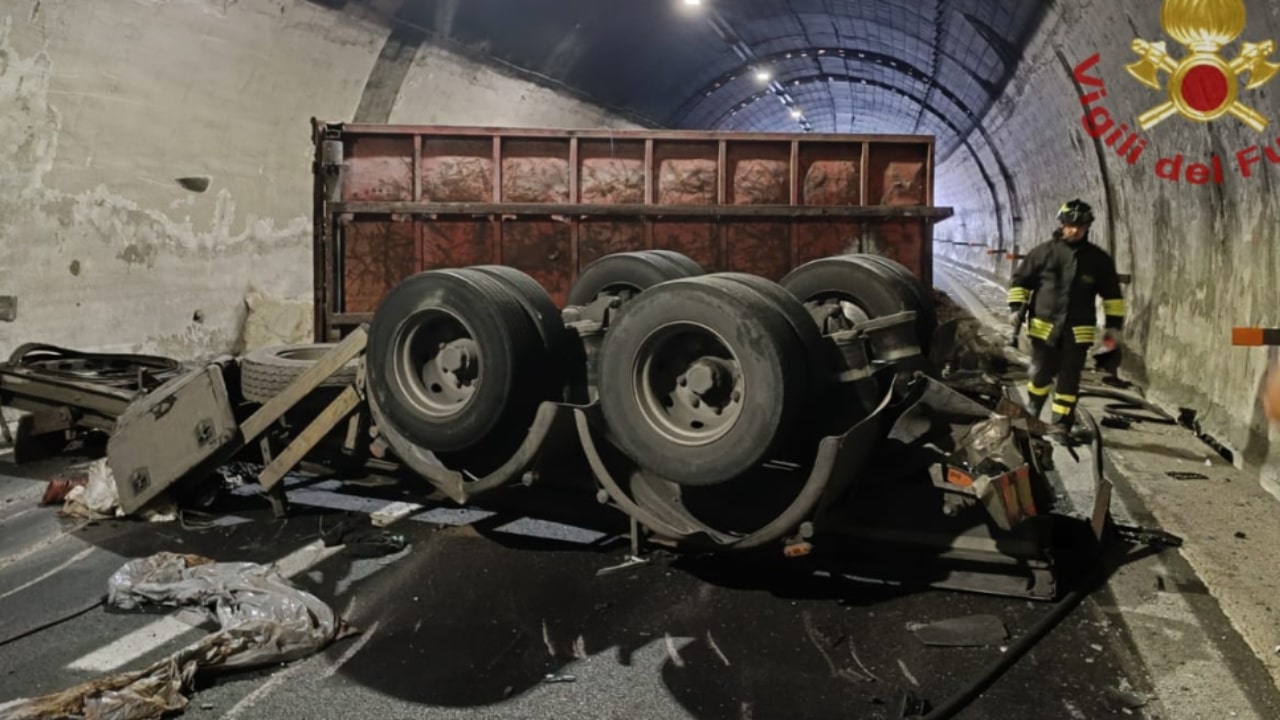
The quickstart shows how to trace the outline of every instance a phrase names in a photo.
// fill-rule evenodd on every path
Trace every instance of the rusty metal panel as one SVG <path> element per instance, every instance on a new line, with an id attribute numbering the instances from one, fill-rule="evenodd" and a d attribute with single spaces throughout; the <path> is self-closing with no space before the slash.
<path id="1" fill-rule="evenodd" d="M 796 223 L 796 246 L 795 262 L 797 266 L 821 258 L 856 252 L 859 240 L 863 233 L 863 227 L 858 223 L 803 220 Z"/>
<path id="2" fill-rule="evenodd" d="M 572 250 L 571 227 L 568 222 L 536 220 L 520 220 L 504 223 L 502 230 L 502 264 L 519 269 L 529 274 L 545 288 L 560 307 L 566 302 L 575 273 L 572 262 Z"/>
<path id="3" fill-rule="evenodd" d="M 890 143 L 871 145 L 870 150 L 868 173 L 870 199 L 873 204 L 888 206 L 917 206 L 926 204 L 927 185 L 925 176 L 928 160 L 928 147 L 918 145 Z"/>
<path id="4" fill-rule="evenodd" d="M 643 142 L 632 141 L 622 142 L 594 140 L 583 140 L 579 147 L 579 177 L 580 189 L 578 201 L 585 204 L 643 204 L 645 200 L 645 151 Z"/>
<path id="5" fill-rule="evenodd" d="M 931 232 L 925 222 L 913 219 L 901 219 L 899 220 L 885 220 L 869 225 L 864 236 L 868 241 L 860 251 L 883 255 L 900 263 L 909 269 L 924 282 L 932 287 L 931 243 L 927 241 L 931 236 Z"/>
<path id="6" fill-rule="evenodd" d="M 342 197 L 344 201 L 413 201 L 413 138 L 373 136 L 352 138 L 346 146 L 342 177 Z"/>
<path id="7" fill-rule="evenodd" d="M 315 121 L 316 314 L 318 338 L 332 340 L 331 329 L 364 321 L 387 291 L 405 276 L 424 269 L 501 262 L 529 271 L 561 302 L 578 270 L 604 254 L 650 247 L 677 250 L 712 271 L 734 269 L 777 278 L 799 263 L 843 252 L 880 252 L 899 261 L 927 282 L 931 277 L 932 224 L 950 216 L 950 208 L 929 208 L 933 181 L 933 137 L 915 136 L 534 129 L 336 124 Z M 336 196 L 326 190 L 332 176 L 322 160 L 329 140 L 342 143 L 342 185 Z"/>
<path id="8" fill-rule="evenodd" d="M 373 312 L 389 290 L 422 267 L 418 229 L 416 223 L 365 221 L 356 220 L 346 225 L 343 240 L 342 266 L 343 270 L 343 313 Z"/>
<path id="9" fill-rule="evenodd" d="M 595 260 L 607 254 L 643 250 L 646 246 L 643 224 L 637 221 L 622 221 L 590 220 L 581 222 L 579 227 L 578 270 L 582 269 Z"/>
<path id="10" fill-rule="evenodd" d="M 568 203 L 570 198 L 570 169 L 569 144 L 567 140 L 514 140 L 504 139 L 502 149 L 502 201 L 513 203 Z"/>
<path id="11" fill-rule="evenodd" d="M 740 221 L 728 225 L 726 229 L 728 234 L 727 257 L 723 265 L 724 270 L 754 274 L 776 281 L 781 279 L 791 268 L 791 224 L 784 222 L 768 222 Z"/>
<path id="12" fill-rule="evenodd" d="M 452 268 L 495 263 L 500 259 L 495 241 L 494 222 L 486 220 L 473 220 L 441 219 L 433 222 L 420 222 L 422 245 L 420 252 L 421 264 L 414 268 L 414 272 L 439 268 Z"/>
<path id="13" fill-rule="evenodd" d="M 420 171 L 423 200 L 429 202 L 484 202 L 493 199 L 494 168 L 492 144 L 488 139 L 446 137 L 442 138 L 423 138 Z"/>
<path id="14" fill-rule="evenodd" d="M 654 160 L 656 171 L 656 203 L 662 205 L 716 205 L 718 200 L 720 167 L 718 142 L 658 141 L 654 147 Z"/>
<path id="15" fill-rule="evenodd" d="M 670 250 L 682 253 L 697 262 L 708 271 L 721 269 L 721 258 L 718 226 L 713 222 L 698 222 L 656 221 L 653 225 L 654 248 Z"/>
<path id="16" fill-rule="evenodd" d="M 802 143 L 800 148 L 799 173 L 802 180 L 801 205 L 861 205 L 862 149 L 861 143 L 850 142 L 837 145 L 819 145 Z"/>
<path id="17" fill-rule="evenodd" d="M 727 190 L 727 203 L 737 205 L 762 204 L 785 205 L 790 203 L 790 174 L 791 150 L 790 143 L 758 143 L 738 142 L 727 144 L 727 177 L 730 178 Z"/>

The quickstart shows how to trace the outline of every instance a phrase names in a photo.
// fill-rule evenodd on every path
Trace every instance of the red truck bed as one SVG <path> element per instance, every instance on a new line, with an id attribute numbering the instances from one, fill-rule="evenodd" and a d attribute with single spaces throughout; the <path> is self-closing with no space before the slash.
<path id="1" fill-rule="evenodd" d="M 567 130 L 341 124 L 313 121 L 315 149 L 315 316 L 317 341 L 335 341 L 352 327 L 369 320 L 383 296 L 403 278 L 426 269 L 496 263 L 517 267 L 535 277 L 561 305 L 578 271 L 602 254 L 657 247 L 685 253 L 709 271 L 739 270 L 778 280 L 794 267 L 812 259 L 847 252 L 876 252 L 895 259 L 931 285 L 933 224 L 951 216 L 952 209 L 933 207 L 933 138 L 929 136 L 755 134 L 684 131 Z"/>

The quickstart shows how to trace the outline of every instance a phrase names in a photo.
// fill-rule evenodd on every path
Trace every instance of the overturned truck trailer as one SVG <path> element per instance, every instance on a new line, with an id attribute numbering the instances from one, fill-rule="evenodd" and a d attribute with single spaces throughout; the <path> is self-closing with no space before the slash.
<path id="1" fill-rule="evenodd" d="M 951 216 L 951 208 L 933 208 L 933 138 L 929 136 L 882 136 L 689 132 L 527 130 L 316 123 L 315 288 L 317 341 L 336 341 L 348 329 L 369 321 L 382 298 L 400 280 L 425 269 L 503 264 L 531 274 L 562 307 L 577 273 L 603 255 L 631 250 L 666 249 L 686 255 L 708 271 L 738 271 L 776 280 L 808 260 L 852 252 L 881 254 L 903 264 L 927 286 L 932 285 L 932 225 Z"/>
<path id="2" fill-rule="evenodd" d="M 1006 400 L 998 386 L 955 388 L 942 382 L 927 356 L 936 330 L 931 283 L 931 229 L 952 211 L 932 206 L 933 142 L 929 137 L 520 130 L 315 123 L 316 339 L 325 343 L 368 333 L 361 380 L 372 425 L 393 456 L 448 498 L 463 504 L 511 484 L 573 485 L 632 519 L 633 538 L 704 550 L 782 549 L 789 556 L 844 558 L 895 550 L 888 571 L 919 570 L 902 552 L 959 562 L 964 568 L 938 574 L 929 563 L 927 583 L 1045 598 L 1053 595 L 1042 443 Z"/>

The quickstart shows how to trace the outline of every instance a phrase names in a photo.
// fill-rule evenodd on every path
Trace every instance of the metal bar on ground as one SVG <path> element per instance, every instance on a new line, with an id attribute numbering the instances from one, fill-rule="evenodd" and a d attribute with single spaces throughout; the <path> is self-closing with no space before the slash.
<path id="1" fill-rule="evenodd" d="M 360 398 L 354 386 L 348 385 L 339 396 L 306 427 L 286 448 L 275 457 L 259 476 L 259 482 L 262 487 L 269 490 L 274 486 L 317 444 L 358 406 Z"/>

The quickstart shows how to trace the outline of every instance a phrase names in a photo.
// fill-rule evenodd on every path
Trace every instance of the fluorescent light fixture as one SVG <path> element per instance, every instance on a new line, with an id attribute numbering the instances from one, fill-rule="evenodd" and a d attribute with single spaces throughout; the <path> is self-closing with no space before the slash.
<path id="1" fill-rule="evenodd" d="M 685 5 L 693 6 L 697 6 L 702 4 L 702 0 L 684 0 Z"/>
<path id="2" fill-rule="evenodd" d="M 769 82 L 771 78 L 771 75 L 769 71 L 765 69 L 757 69 L 755 75 L 756 80 L 760 82 Z"/>
<path id="3" fill-rule="evenodd" d="M 803 115 L 802 111 L 797 108 L 793 108 L 790 112 L 791 116 L 796 119 L 800 119 Z"/>

